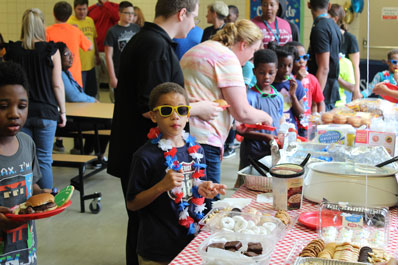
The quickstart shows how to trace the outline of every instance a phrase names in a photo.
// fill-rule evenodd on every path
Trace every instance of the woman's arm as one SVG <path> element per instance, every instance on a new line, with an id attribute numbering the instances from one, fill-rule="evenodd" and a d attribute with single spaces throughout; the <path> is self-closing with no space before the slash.
<path id="1" fill-rule="evenodd" d="M 353 53 L 348 55 L 348 56 L 351 61 L 353 65 L 354 72 L 355 78 L 355 87 L 353 93 L 353 100 L 360 98 L 362 98 L 360 87 L 360 70 L 359 66 L 360 60 L 360 52 L 356 52 L 358 53 Z"/>
<path id="2" fill-rule="evenodd" d="M 52 83 L 53 89 L 58 105 L 60 109 L 60 114 L 61 120 L 59 124 L 57 125 L 60 127 L 65 127 L 66 123 L 66 117 L 65 98 L 65 94 L 64 85 L 62 80 L 62 76 L 61 71 L 62 73 L 61 59 L 60 54 L 58 49 L 57 51 L 52 57 L 53 64 L 54 66 L 52 70 Z"/>
<path id="3" fill-rule="evenodd" d="M 242 87 L 228 87 L 222 88 L 222 93 L 225 99 L 229 103 L 230 107 L 228 109 L 232 116 L 238 121 L 244 123 L 252 124 L 259 123 L 264 123 L 268 125 L 272 125 L 272 117 L 265 112 L 261 110 L 256 109 L 249 104 L 246 93 L 246 89 L 243 85 Z"/>

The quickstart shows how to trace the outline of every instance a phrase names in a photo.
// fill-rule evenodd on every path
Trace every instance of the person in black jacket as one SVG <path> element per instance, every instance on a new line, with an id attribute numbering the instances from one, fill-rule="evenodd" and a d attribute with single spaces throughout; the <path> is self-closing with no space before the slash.
<path id="1" fill-rule="evenodd" d="M 128 43 L 120 55 L 119 77 L 115 95 L 115 104 L 112 124 L 109 150 L 108 173 L 121 179 L 123 193 L 125 197 L 128 185 L 130 168 L 133 155 L 137 149 L 147 142 L 147 134 L 151 128 L 157 126 L 150 120 L 148 104 L 149 94 L 156 85 L 166 82 L 173 82 L 183 86 L 184 82 L 183 74 L 177 57 L 174 50 L 175 44 L 171 38 L 185 38 L 188 33 L 195 25 L 194 19 L 198 14 L 198 0 L 157 0 L 154 23 L 146 22 L 144 26 Z M 137 264 L 136 249 L 136 236 L 138 224 L 137 217 L 129 211 L 129 219 L 126 250 L 127 258 L 127 264 Z M 203 119 L 210 119 L 218 113 L 218 104 L 211 102 L 191 103 L 192 108 L 191 115 L 201 114 Z"/>

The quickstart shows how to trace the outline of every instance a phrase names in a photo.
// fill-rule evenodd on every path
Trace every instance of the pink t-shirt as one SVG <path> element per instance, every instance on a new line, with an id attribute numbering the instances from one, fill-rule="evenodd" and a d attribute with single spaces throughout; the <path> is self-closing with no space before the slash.
<path id="1" fill-rule="evenodd" d="M 288 42 L 292 41 L 292 35 L 291 28 L 289 24 L 286 20 L 276 17 L 276 19 L 274 23 L 268 24 L 271 29 L 272 29 L 272 33 L 270 30 L 266 25 L 264 21 L 261 16 L 258 16 L 252 19 L 253 24 L 254 23 L 260 28 L 264 36 L 263 43 L 265 48 L 267 47 L 268 43 L 272 41 L 277 42 L 275 36 L 278 36 L 278 29 L 279 31 L 279 44 L 277 43 L 278 45 L 282 46 L 286 44 Z M 278 28 L 276 28 L 276 27 L 276 22 L 278 26 Z"/>
<path id="2" fill-rule="evenodd" d="M 242 71 L 242 67 L 236 55 L 228 48 L 219 42 L 208 40 L 190 49 L 182 58 L 180 62 L 183 71 L 185 88 L 190 98 L 212 101 L 223 98 L 222 89 L 226 87 L 245 87 Z M 197 117 L 190 117 L 189 123 L 190 125 L 190 132 L 196 139 L 198 143 L 211 145 L 223 149 L 224 143 L 228 135 L 232 122 L 232 118 L 228 111 L 226 110 L 219 113 L 216 119 L 209 121 L 202 120 Z"/>

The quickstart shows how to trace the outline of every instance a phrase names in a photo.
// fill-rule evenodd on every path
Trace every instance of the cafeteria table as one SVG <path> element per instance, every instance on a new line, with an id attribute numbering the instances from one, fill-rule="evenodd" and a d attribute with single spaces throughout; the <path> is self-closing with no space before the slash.
<path id="1" fill-rule="evenodd" d="M 317 237 L 317 232 L 298 224 L 296 224 L 293 228 L 289 230 L 285 236 L 277 243 L 269 264 L 274 265 L 288 264 L 287 260 L 289 253 L 293 248 L 297 242 L 306 242 Z M 210 234 L 207 232 L 202 231 L 178 254 L 170 264 L 175 265 L 202 264 L 202 260 L 198 253 L 198 247 Z M 389 236 L 389 244 L 387 248 L 387 252 L 394 254 L 398 245 L 398 209 L 396 207 L 390 209 Z M 272 210 L 272 204 L 266 203 L 260 203 L 256 202 L 257 194 L 262 193 L 247 189 L 246 187 L 242 186 L 231 196 L 237 198 L 250 198 L 252 200 L 249 206 L 259 210 L 267 211 Z M 304 199 L 301 210 L 293 211 L 288 212 L 296 212 L 296 215 L 302 212 L 319 210 L 319 204 L 313 203 Z"/>

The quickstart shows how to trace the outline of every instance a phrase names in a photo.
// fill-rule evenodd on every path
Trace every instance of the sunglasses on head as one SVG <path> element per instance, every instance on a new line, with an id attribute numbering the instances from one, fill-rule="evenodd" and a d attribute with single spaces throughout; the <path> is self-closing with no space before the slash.
<path id="1" fill-rule="evenodd" d="M 180 116 L 185 116 L 189 115 L 190 109 L 192 107 L 185 105 L 174 106 L 168 105 L 162 105 L 154 108 L 153 111 L 155 111 L 159 110 L 159 114 L 163 117 L 168 117 L 172 115 L 173 111 L 174 111 Z"/>
<path id="2" fill-rule="evenodd" d="M 304 54 L 306 55 L 299 56 L 296 58 L 296 62 L 299 62 L 301 60 L 308 61 L 310 57 L 310 55 L 308 54 Z"/>
<path id="3" fill-rule="evenodd" d="M 398 64 L 398 60 L 392 59 L 390 60 L 389 60 L 393 65 L 397 65 Z"/>

